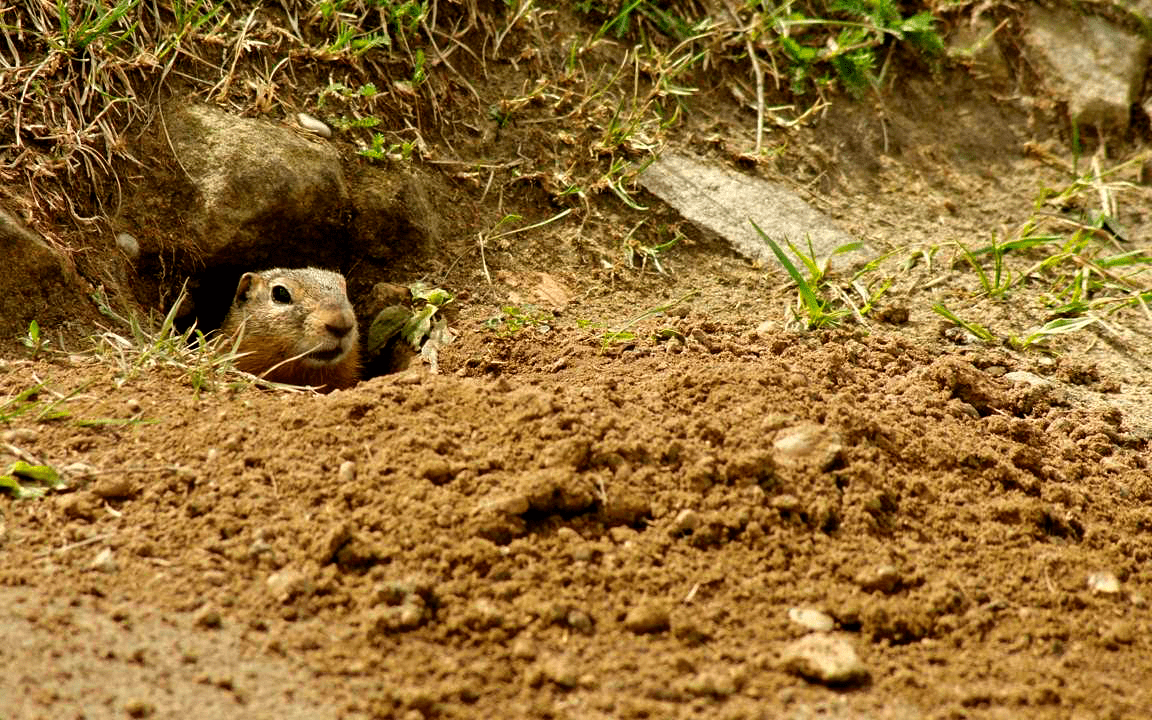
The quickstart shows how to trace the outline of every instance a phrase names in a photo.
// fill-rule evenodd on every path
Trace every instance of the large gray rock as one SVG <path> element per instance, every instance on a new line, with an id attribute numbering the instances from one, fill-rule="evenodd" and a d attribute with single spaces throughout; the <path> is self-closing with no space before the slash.
<path id="1" fill-rule="evenodd" d="M 295 240 L 328 243 L 348 210 L 349 199 L 338 153 L 330 143 L 298 134 L 285 126 L 264 120 L 242 118 L 206 105 L 168 107 L 164 121 L 176 158 L 200 197 L 197 207 L 187 209 L 187 226 L 195 240 L 196 248 L 209 264 L 226 258 L 235 262 L 247 257 L 275 256 L 278 245 Z"/>
<path id="2" fill-rule="evenodd" d="M 1054 91 L 1068 101 L 1071 118 L 1082 125 L 1091 125 L 1103 130 L 1127 128 L 1131 104 L 1138 101 L 1149 53 L 1149 41 L 1135 33 L 1121 28 L 1101 17 L 1080 14 L 1064 8 L 1049 8 L 1037 6 L 1032 9 L 1027 18 L 1026 38 L 1032 58 L 1047 72 L 1046 80 Z"/>
<path id="3" fill-rule="evenodd" d="M 785 185 L 742 174 L 726 167 L 684 155 L 665 154 L 646 169 L 638 180 L 644 188 L 661 199 L 694 224 L 727 240 L 738 253 L 769 268 L 780 268 L 775 256 L 753 227 L 751 220 L 784 249 L 789 241 L 807 255 L 809 239 L 815 256 L 821 262 L 832 256 L 837 248 L 853 242 L 852 238 Z M 860 256 L 855 253 L 837 254 L 834 260 L 843 261 Z"/>
<path id="4" fill-rule="evenodd" d="M 95 319 L 96 314 L 86 295 L 89 289 L 72 266 L 40 237 L 24 226 L 12 215 L 0 207 L 0 261 L 5 269 L 0 275 L 0 349 L 18 348 L 18 338 L 25 336 L 33 319 L 40 325 L 42 338 L 53 339 L 62 331 L 71 336 L 80 332 L 79 325 Z"/>

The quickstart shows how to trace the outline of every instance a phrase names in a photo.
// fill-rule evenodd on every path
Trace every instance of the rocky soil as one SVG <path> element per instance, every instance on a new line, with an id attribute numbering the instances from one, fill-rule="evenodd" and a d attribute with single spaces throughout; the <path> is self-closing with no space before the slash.
<path id="1" fill-rule="evenodd" d="M 1152 716 L 1152 520 L 1150 320 L 1135 306 L 1044 351 L 981 343 L 941 321 L 931 305 L 941 301 L 1004 333 L 1045 321 L 1043 307 L 1025 287 L 1001 300 L 982 297 L 972 269 L 954 256 L 902 267 L 874 316 L 808 332 L 796 323 L 796 289 L 768 262 L 712 226 L 636 187 L 645 214 L 604 192 L 555 223 L 506 237 L 490 231 L 506 212 L 540 223 L 563 211 L 543 173 L 491 188 L 489 166 L 559 157 L 555 137 L 533 125 L 458 140 L 452 149 L 488 165 L 457 164 L 440 145 L 425 159 L 368 163 L 339 137 L 325 141 L 289 124 L 181 102 L 138 140 L 150 159 L 92 255 L 64 260 L 12 215 L 0 217 L 4 242 L 21 243 L 21 294 L 9 290 L 0 381 L 0 470 L 20 461 L 58 468 L 69 486 L 36 499 L 0 498 L 0 718 L 865 718 L 1143 718 Z M 751 164 L 729 146 L 748 145 L 755 114 L 707 95 L 720 121 L 691 125 L 673 139 L 674 151 L 775 185 L 807 204 L 817 225 L 902 261 L 925 250 L 1023 223 L 1042 189 L 1074 178 L 1068 118 L 1081 120 L 1098 163 L 1131 162 L 1119 206 L 1126 250 L 1149 252 L 1152 193 L 1139 177 L 1148 125 L 1139 121 L 1147 51 L 1084 66 L 1111 79 L 1080 83 L 1043 49 L 1137 32 L 1114 12 L 1095 13 L 1072 39 L 1047 9 L 1015 19 L 1029 62 L 1001 50 L 954 61 L 940 78 L 911 79 L 887 90 L 882 106 L 845 98 L 807 128 L 773 134 L 786 147 L 777 158 Z M 424 281 L 456 293 L 445 316 L 457 339 L 439 349 L 437 374 L 417 356 L 331 395 L 267 389 L 174 367 L 89 352 L 96 325 L 131 335 L 90 298 L 96 289 L 112 305 L 164 311 L 191 279 L 181 321 L 219 322 L 238 272 L 295 258 L 343 270 L 365 327 L 398 285 Z M 627 244 L 639 220 L 684 236 L 654 264 Z M 19 340 L 36 318 L 47 341 L 34 358 Z M 493 66 L 484 93 L 520 72 L 509 63 Z M 1080 91 L 1111 87 L 1115 106 Z"/>

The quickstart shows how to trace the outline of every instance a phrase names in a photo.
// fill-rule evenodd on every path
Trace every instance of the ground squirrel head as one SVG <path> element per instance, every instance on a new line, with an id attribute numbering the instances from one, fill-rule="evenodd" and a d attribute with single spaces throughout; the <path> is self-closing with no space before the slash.
<path id="1" fill-rule="evenodd" d="M 326 390 L 348 387 L 357 381 L 359 370 L 359 338 L 356 316 L 347 297 L 345 278 L 338 273 L 315 268 L 277 269 L 245 273 L 239 281 L 233 302 L 220 331 L 235 338 L 237 351 L 243 355 L 235 362 L 238 368 L 276 382 L 316 386 Z"/>

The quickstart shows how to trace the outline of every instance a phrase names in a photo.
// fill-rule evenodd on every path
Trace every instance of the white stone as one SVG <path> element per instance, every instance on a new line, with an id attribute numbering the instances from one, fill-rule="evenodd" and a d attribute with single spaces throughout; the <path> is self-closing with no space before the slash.
<path id="1" fill-rule="evenodd" d="M 803 608 L 793 607 L 788 610 L 788 618 L 793 622 L 811 631 L 824 633 L 831 632 L 835 626 L 835 622 L 833 618 L 826 613 L 813 608 Z"/>
<path id="2" fill-rule="evenodd" d="M 858 656 L 852 644 L 844 636 L 821 633 L 812 633 L 792 643 L 784 649 L 782 656 L 782 666 L 786 670 L 812 681 L 828 685 L 844 685 L 862 681 L 870 675 Z"/>
<path id="3" fill-rule="evenodd" d="M 1100 595 L 1108 595 L 1113 596 L 1119 594 L 1121 590 L 1121 585 L 1119 580 L 1115 574 L 1105 571 L 1090 574 L 1087 581 L 1089 589 L 1095 594 Z"/>

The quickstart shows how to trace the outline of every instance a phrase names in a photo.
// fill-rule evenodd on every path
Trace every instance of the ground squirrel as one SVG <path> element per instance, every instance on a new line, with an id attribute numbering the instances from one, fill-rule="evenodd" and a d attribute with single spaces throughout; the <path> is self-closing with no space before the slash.
<path id="1" fill-rule="evenodd" d="M 360 352 L 356 317 L 346 294 L 346 280 L 340 273 L 314 268 L 292 269 L 277 268 L 256 273 L 248 272 L 241 277 L 231 306 L 220 330 L 236 339 L 236 351 L 244 354 L 235 361 L 236 367 L 274 382 L 316 386 L 325 391 L 352 386 L 358 379 Z"/>

